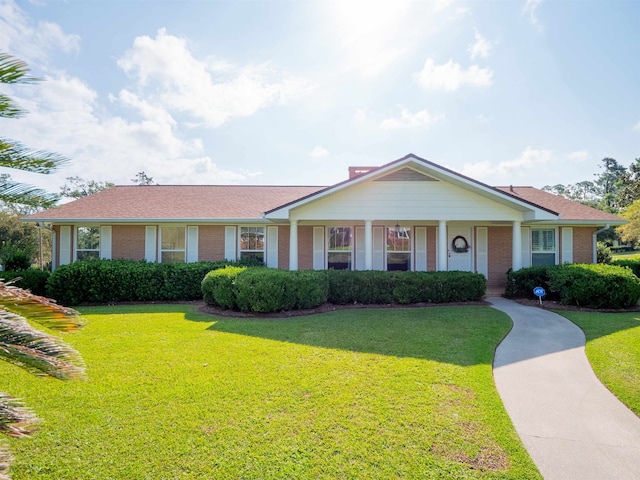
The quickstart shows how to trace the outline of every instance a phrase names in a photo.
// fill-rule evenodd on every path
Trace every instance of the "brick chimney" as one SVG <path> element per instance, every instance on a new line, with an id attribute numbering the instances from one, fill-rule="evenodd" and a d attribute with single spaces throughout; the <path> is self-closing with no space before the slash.
<path id="1" fill-rule="evenodd" d="M 372 170 L 376 169 L 378 167 L 360 166 L 350 166 L 349 169 L 349 179 L 365 174 Z"/>

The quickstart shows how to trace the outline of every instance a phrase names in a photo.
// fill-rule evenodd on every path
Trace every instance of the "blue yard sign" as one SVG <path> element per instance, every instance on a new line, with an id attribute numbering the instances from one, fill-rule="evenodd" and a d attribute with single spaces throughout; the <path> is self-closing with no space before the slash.
<path id="1" fill-rule="evenodd" d="M 539 296 L 540 305 L 542 305 L 542 297 L 546 295 L 546 292 L 544 288 L 542 287 L 535 287 L 533 290 L 534 296 L 535 294 L 538 298 Z"/>

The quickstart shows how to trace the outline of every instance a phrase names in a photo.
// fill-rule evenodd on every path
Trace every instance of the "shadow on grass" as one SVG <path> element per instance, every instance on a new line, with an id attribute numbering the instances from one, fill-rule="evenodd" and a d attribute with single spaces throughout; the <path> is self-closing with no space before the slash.
<path id="1" fill-rule="evenodd" d="M 324 348 L 401 357 L 410 357 L 466 366 L 492 363 L 494 349 L 511 327 L 508 317 L 490 308 L 482 306 L 456 306 L 456 307 L 343 310 L 309 316 L 278 319 L 247 319 L 211 317 L 217 321 L 208 330 Z"/>

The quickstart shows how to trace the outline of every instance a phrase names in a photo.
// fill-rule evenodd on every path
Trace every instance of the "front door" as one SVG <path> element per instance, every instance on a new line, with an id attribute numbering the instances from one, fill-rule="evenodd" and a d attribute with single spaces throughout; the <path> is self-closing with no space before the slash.
<path id="1" fill-rule="evenodd" d="M 472 227 L 448 227 L 448 270 L 473 271 L 472 240 Z"/>

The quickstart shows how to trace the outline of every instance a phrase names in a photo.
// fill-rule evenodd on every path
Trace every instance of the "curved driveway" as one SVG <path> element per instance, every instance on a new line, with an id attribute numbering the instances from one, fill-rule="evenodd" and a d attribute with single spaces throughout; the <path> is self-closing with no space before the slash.
<path id="1" fill-rule="evenodd" d="M 539 308 L 527 307 L 503 298 L 487 298 L 493 307 L 508 314 L 513 320 L 514 327 L 497 348 L 494 360 L 494 378 L 499 393 L 516 429 L 529 453 L 545 479 L 580 480 L 640 480 L 640 419 L 626 407 L 607 389 L 602 385 L 593 372 L 585 354 L 585 336 L 579 328 L 561 316 Z"/>

